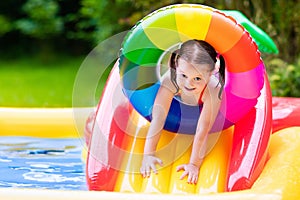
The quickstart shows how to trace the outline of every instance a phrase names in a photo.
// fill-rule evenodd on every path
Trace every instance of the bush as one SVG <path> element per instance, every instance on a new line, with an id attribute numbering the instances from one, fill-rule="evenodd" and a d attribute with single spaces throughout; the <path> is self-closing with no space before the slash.
<path id="1" fill-rule="evenodd" d="M 5 16 L 1 15 L 0 16 L 0 25 L 1 23 L 0 30 L 0 36 L 3 35 L 11 30 L 12 28 L 10 23 L 11 23 Z"/>
<path id="2" fill-rule="evenodd" d="M 285 96 L 296 97 L 300 97 L 300 89 L 299 91 L 300 85 L 300 59 L 299 57 L 295 64 L 290 64 L 278 58 L 275 58 L 267 62 L 267 69 L 268 73 L 273 96 Z"/>
<path id="3" fill-rule="evenodd" d="M 50 37 L 53 35 L 57 35 L 63 31 L 63 22 L 61 18 L 57 16 L 59 8 L 58 3 L 53 0 L 28 0 L 22 7 L 23 11 L 27 14 L 27 18 L 23 18 L 16 21 L 16 28 L 22 32 L 23 34 L 28 35 L 34 38 L 38 38 L 42 39 Z"/>

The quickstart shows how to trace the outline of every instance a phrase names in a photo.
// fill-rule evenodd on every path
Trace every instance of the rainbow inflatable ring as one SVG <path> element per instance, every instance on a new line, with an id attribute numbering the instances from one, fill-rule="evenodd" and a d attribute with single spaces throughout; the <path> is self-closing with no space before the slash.
<path id="1" fill-rule="evenodd" d="M 108 101 L 117 106 L 107 110 L 111 106 L 101 102 L 99 107 L 87 164 L 88 185 L 91 190 L 120 191 L 128 190 L 134 192 L 152 191 L 164 193 L 180 193 L 184 192 L 199 193 L 210 191 L 212 187 L 222 183 L 224 191 L 230 191 L 241 190 L 250 188 L 261 172 L 267 157 L 267 149 L 271 132 L 272 113 L 271 108 L 271 94 L 265 68 L 256 44 L 247 31 L 232 18 L 217 10 L 206 6 L 191 4 L 182 4 L 169 6 L 158 10 L 147 16 L 136 25 L 125 37 L 122 47 L 120 57 L 113 71 L 119 70 L 119 74 L 112 73 L 111 78 L 115 83 L 113 87 L 120 86 L 122 91 L 117 93 L 115 87 L 108 90 L 114 98 Z M 147 128 L 147 123 L 144 119 L 151 121 L 151 111 L 156 94 L 160 86 L 159 76 L 157 72 L 158 63 L 162 55 L 172 47 L 189 39 L 195 39 L 204 40 L 211 44 L 224 58 L 226 63 L 226 79 L 221 109 L 209 137 L 213 147 L 202 167 L 200 173 L 199 182 L 196 186 L 187 184 L 179 179 L 179 174 L 174 166 L 188 162 L 191 149 L 192 135 L 195 131 L 198 117 L 201 111 L 195 107 L 186 105 L 174 98 L 167 119 L 157 153 L 165 164 L 160 170 L 157 176 L 153 176 L 149 181 L 141 179 L 139 169 L 143 153 L 143 146 Z M 216 159 L 212 155 L 217 147 L 216 142 L 225 143 L 233 142 L 229 157 L 220 152 L 219 158 L 222 154 L 223 159 Z M 100 113 L 111 113 L 112 117 L 104 116 Z M 229 132 L 233 132 L 233 138 L 228 140 Z M 110 130 L 102 125 L 111 124 Z M 229 165 L 227 171 L 223 171 L 226 165 Z M 165 177 L 170 177 L 167 183 Z M 105 111 L 101 110 L 104 104 Z"/>
<path id="2" fill-rule="evenodd" d="M 124 42 L 120 58 L 120 73 L 125 93 L 136 110 L 147 119 L 151 119 L 151 111 L 158 90 L 160 86 L 159 76 L 156 74 L 158 62 L 163 54 L 176 44 L 181 43 L 189 39 L 195 39 L 204 40 L 211 44 L 225 58 L 227 67 L 227 72 L 224 98 L 222 102 L 221 110 L 213 127 L 211 132 L 215 132 L 229 127 L 238 121 L 256 105 L 257 99 L 260 95 L 264 84 L 264 66 L 259 53 L 255 44 L 248 33 L 231 18 L 226 17 L 222 13 L 198 6 L 190 6 L 183 5 L 164 8 L 148 16 L 139 23 L 128 35 Z M 197 122 L 199 114 L 199 109 L 191 108 L 174 98 L 164 128 L 169 131 L 174 132 L 195 134 Z"/>

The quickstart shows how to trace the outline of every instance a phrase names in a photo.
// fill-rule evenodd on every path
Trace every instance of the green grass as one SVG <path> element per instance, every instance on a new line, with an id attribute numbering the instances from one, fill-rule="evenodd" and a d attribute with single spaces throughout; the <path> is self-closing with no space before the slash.
<path id="1" fill-rule="evenodd" d="M 72 107 L 72 94 L 74 81 L 78 70 L 84 58 L 82 57 L 61 57 L 50 61 L 44 62 L 37 58 L 24 58 L 12 60 L 0 60 L 0 106 L 3 107 Z"/>

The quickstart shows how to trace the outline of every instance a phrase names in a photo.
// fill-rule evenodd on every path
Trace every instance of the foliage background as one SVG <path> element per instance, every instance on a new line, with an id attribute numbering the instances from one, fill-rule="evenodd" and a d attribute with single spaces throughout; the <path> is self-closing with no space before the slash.
<path id="1" fill-rule="evenodd" d="M 275 42 L 279 50 L 279 54 L 275 55 L 262 54 L 269 76 L 273 95 L 278 96 L 289 96 L 300 97 L 300 47 L 300 0 L 241 0 L 237 1 L 233 0 L 146 0 L 34 0 L 10 0 L 8 1 L 0 1 L 0 58 L 2 63 L 8 60 L 36 57 L 44 63 L 50 63 L 58 57 L 62 55 L 66 57 L 77 58 L 84 57 L 99 43 L 110 36 L 129 29 L 138 21 L 151 12 L 161 7 L 172 4 L 183 3 L 196 3 L 203 4 L 214 7 L 218 9 L 231 10 L 238 10 L 245 14 L 251 21 L 263 29 Z M 48 68 L 52 66 L 47 64 L 42 67 Z M 5 67 L 9 67 L 9 65 L 0 65 L 1 68 Z"/>

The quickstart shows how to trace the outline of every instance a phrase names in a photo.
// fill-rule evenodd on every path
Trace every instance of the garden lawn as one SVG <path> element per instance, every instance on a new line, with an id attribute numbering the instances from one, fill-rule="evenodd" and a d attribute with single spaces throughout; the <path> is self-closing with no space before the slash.
<path id="1" fill-rule="evenodd" d="M 46 62 L 43 62 L 37 58 L 24 58 L 12 60 L 0 60 L 0 106 L 3 107 L 72 107 L 72 94 L 74 81 L 78 70 L 84 58 L 82 57 L 61 57 L 54 60 Z"/>

